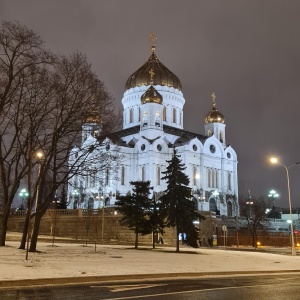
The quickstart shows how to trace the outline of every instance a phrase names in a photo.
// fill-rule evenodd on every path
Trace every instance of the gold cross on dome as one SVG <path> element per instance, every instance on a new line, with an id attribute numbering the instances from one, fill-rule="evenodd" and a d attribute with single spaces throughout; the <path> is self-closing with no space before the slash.
<path id="1" fill-rule="evenodd" d="M 152 68 L 149 70 L 150 79 L 150 83 L 152 86 L 153 82 L 153 78 L 155 74 Z"/>
<path id="2" fill-rule="evenodd" d="M 155 41 L 157 38 L 154 33 L 153 31 L 150 35 L 150 36 L 152 43 L 152 50 L 154 53 L 155 49 Z"/>
<path id="3" fill-rule="evenodd" d="M 215 108 L 216 103 L 215 99 L 216 101 L 216 96 L 214 92 L 213 93 L 211 96 L 213 101 L 213 105 Z"/>

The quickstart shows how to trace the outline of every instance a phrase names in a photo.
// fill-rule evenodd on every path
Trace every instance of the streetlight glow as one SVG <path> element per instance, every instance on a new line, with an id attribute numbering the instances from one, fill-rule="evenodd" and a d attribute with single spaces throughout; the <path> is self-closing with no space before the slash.
<path id="1" fill-rule="evenodd" d="M 294 239 L 294 233 L 293 224 L 292 211 L 290 187 L 289 170 L 290 168 L 299 164 L 300 164 L 300 162 L 297 162 L 289 166 L 287 166 L 280 162 L 276 157 L 273 157 L 269 159 L 272 164 L 278 164 L 284 167 L 286 171 L 287 181 L 288 195 L 289 207 L 290 215 L 290 219 L 291 237 L 291 253 L 294 257 L 296 255 L 296 251 Z"/>
<path id="2" fill-rule="evenodd" d="M 277 164 L 278 162 L 278 158 L 274 157 L 272 157 L 271 156 L 270 161 L 272 164 Z"/>
<path id="3" fill-rule="evenodd" d="M 35 155 L 38 160 L 40 160 L 44 158 L 44 154 L 43 151 L 39 150 L 35 152 Z"/>

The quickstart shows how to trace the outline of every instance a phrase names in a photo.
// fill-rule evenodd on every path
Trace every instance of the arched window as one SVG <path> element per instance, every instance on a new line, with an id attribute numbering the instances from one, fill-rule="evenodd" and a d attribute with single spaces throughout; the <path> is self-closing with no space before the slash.
<path id="1" fill-rule="evenodd" d="M 147 112 L 144 112 L 143 119 L 143 126 L 147 126 L 148 124 L 148 119 Z"/>
<path id="2" fill-rule="evenodd" d="M 209 210 L 213 212 L 217 212 L 217 207 L 215 198 L 210 198 L 209 203 Z"/>
<path id="3" fill-rule="evenodd" d="M 207 179 L 208 187 L 211 187 L 211 170 L 209 169 L 207 169 Z"/>
<path id="4" fill-rule="evenodd" d="M 196 170 L 197 172 L 196 166 L 193 166 L 193 185 L 197 185 L 197 173 Z"/>
<path id="5" fill-rule="evenodd" d="M 88 201 L 88 209 L 93 209 L 94 207 L 94 200 L 91 196 Z"/>
<path id="6" fill-rule="evenodd" d="M 121 171 L 121 185 L 125 185 L 125 168 L 126 167 L 122 166 Z"/>
<path id="7" fill-rule="evenodd" d="M 160 185 L 161 174 L 160 167 L 159 165 L 157 168 L 157 185 Z"/>
<path id="8" fill-rule="evenodd" d="M 166 108 L 164 105 L 163 110 L 163 121 L 166 121 Z"/>
<path id="9" fill-rule="evenodd" d="M 129 122 L 132 123 L 133 123 L 133 111 L 134 113 L 133 108 L 131 108 L 129 114 Z"/>
<path id="10" fill-rule="evenodd" d="M 215 188 L 215 172 L 216 174 L 215 170 L 212 170 L 211 174 L 212 172 L 212 187 Z"/>
<path id="11" fill-rule="evenodd" d="M 145 166 L 142 166 L 142 181 L 145 181 Z"/>
<path id="12" fill-rule="evenodd" d="M 173 108 L 173 123 L 176 123 L 177 119 L 176 121 L 176 108 Z"/>
<path id="13" fill-rule="evenodd" d="M 160 127 L 160 123 L 161 121 L 159 112 L 156 112 L 155 117 L 155 126 Z"/>
<path id="14" fill-rule="evenodd" d="M 222 131 L 220 131 L 219 136 L 220 143 L 221 142 L 223 142 L 223 135 Z"/>
<path id="15" fill-rule="evenodd" d="M 232 209 L 233 211 L 232 207 L 232 203 L 233 202 L 229 201 L 227 203 L 227 213 L 228 217 L 232 217 Z"/>
<path id="16" fill-rule="evenodd" d="M 215 175 L 216 179 L 215 177 L 215 183 L 216 183 L 215 187 L 218 188 L 219 184 L 218 179 L 218 170 L 215 171 Z"/>
<path id="17" fill-rule="evenodd" d="M 228 190 L 231 190 L 231 174 L 232 173 L 228 172 Z"/>
<path id="18" fill-rule="evenodd" d="M 106 171 L 106 185 L 109 185 L 109 169 L 107 166 Z"/>

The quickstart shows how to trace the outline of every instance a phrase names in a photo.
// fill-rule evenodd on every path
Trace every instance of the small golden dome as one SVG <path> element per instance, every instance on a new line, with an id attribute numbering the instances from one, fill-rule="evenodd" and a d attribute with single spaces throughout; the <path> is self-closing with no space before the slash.
<path id="1" fill-rule="evenodd" d="M 95 112 L 93 112 L 88 116 L 86 117 L 85 122 L 86 123 L 95 123 L 99 124 L 101 123 L 101 119 L 99 115 Z"/>
<path id="2" fill-rule="evenodd" d="M 96 102 L 94 96 L 93 97 L 92 95 L 91 100 L 92 101 L 90 109 L 86 116 L 85 121 L 85 123 L 95 123 L 100 124 L 101 122 L 101 118 L 99 114 L 96 109 Z"/>
<path id="3" fill-rule="evenodd" d="M 143 65 L 129 77 L 126 83 L 125 88 L 127 90 L 138 86 L 150 85 L 151 79 L 149 72 L 151 69 L 155 74 L 155 78 L 152 85 L 157 85 L 173 87 L 178 90 L 182 90 L 182 87 L 179 78 L 160 62 L 158 58 L 154 52 L 155 51 L 154 38 L 154 34 L 153 36 L 152 53 L 147 62 Z"/>
<path id="4" fill-rule="evenodd" d="M 223 114 L 222 114 L 217 110 L 215 106 L 216 106 L 216 101 L 215 103 L 216 96 L 214 92 L 212 95 L 213 103 L 213 107 L 210 112 L 206 115 L 205 120 L 205 124 L 214 123 L 223 123 L 225 122 L 225 118 L 224 118 Z"/>
<path id="5" fill-rule="evenodd" d="M 154 103 L 162 104 L 163 100 L 163 98 L 159 92 L 151 85 L 147 90 L 141 97 L 141 103 L 143 104 L 151 102 Z"/>

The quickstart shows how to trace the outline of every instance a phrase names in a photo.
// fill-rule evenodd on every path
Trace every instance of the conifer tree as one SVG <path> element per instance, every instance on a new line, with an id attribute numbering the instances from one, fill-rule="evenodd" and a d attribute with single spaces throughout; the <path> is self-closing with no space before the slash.
<path id="1" fill-rule="evenodd" d="M 149 197 L 151 188 L 153 189 L 150 185 L 150 181 L 133 181 L 129 183 L 133 186 L 133 191 L 132 195 L 129 194 L 125 196 L 118 196 L 116 204 L 118 206 L 117 209 L 123 216 L 120 222 L 121 224 L 126 226 L 135 233 L 135 249 L 139 248 L 138 247 L 138 234 L 146 235 L 152 232 L 152 230 L 149 221 L 149 213 L 151 205 Z"/>
<path id="2" fill-rule="evenodd" d="M 197 248 L 198 230 L 194 225 L 193 221 L 198 219 L 199 217 L 196 211 L 195 205 L 191 199 L 191 189 L 188 187 L 189 183 L 189 177 L 183 173 L 185 166 L 181 161 L 176 153 L 175 148 L 171 160 L 166 162 L 169 164 L 166 171 L 161 173 L 166 175 L 161 179 L 166 180 L 167 185 L 167 189 L 161 199 L 164 206 L 164 211 L 167 221 L 167 227 L 176 227 L 176 233 L 177 237 L 176 246 L 176 252 L 179 252 L 179 235 L 185 233 L 188 245 Z"/>

